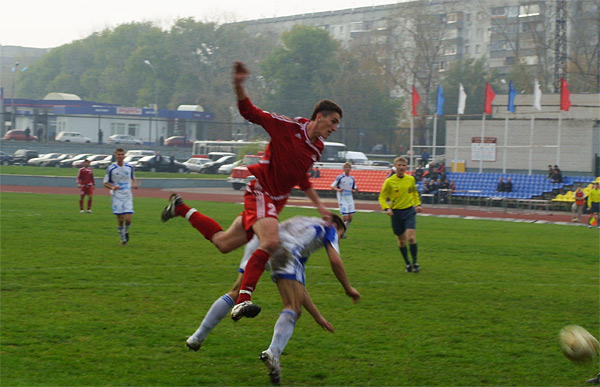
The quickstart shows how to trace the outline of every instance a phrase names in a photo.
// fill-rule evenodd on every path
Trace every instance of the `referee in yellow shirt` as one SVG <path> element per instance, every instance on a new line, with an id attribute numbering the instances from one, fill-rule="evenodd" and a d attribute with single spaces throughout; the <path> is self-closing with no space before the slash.
<path id="1" fill-rule="evenodd" d="M 385 180 L 379 196 L 379 202 L 383 210 L 391 217 L 391 221 L 394 234 L 397 236 L 399 249 L 406 264 L 406 272 L 419 272 L 419 266 L 417 262 L 417 255 L 418 251 L 415 231 L 416 225 L 416 213 L 422 212 L 421 202 L 414 177 L 405 173 L 408 163 L 407 159 L 403 157 L 397 157 L 394 161 L 394 165 L 396 169 L 396 173 Z M 408 257 L 407 242 L 408 242 L 412 259 L 412 266 Z"/>
<path id="2" fill-rule="evenodd" d="M 592 182 L 592 188 L 588 195 L 588 208 L 590 215 L 590 221 L 588 227 L 592 227 L 591 223 L 591 219 L 595 217 L 596 226 L 600 228 L 600 221 L 599 217 L 600 213 L 600 183 L 596 182 Z"/>

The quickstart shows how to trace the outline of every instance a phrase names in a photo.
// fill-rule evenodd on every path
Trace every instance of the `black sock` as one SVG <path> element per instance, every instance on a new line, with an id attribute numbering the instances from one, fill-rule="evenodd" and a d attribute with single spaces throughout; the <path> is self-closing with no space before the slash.
<path id="1" fill-rule="evenodd" d="M 406 264 L 406 265 L 410 265 L 410 262 L 408 258 L 408 251 L 406 246 L 402 247 L 399 247 L 401 253 Z"/>
<path id="2" fill-rule="evenodd" d="M 417 243 L 413 244 L 410 244 L 410 250 L 413 260 L 413 265 L 416 265 L 417 263 L 417 253 L 418 249 L 417 248 Z"/>

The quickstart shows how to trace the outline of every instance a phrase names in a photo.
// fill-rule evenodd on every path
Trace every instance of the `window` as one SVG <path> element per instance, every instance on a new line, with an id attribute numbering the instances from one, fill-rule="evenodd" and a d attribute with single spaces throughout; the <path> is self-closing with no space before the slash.
<path id="1" fill-rule="evenodd" d="M 110 128 L 111 126 L 111 135 L 114 134 L 124 134 L 125 132 L 125 124 L 121 123 L 111 123 Z"/>
<path id="2" fill-rule="evenodd" d="M 465 47 L 464 45 L 465 54 L 469 54 L 469 47 L 471 46 L 466 45 Z"/>
<path id="3" fill-rule="evenodd" d="M 448 13 L 447 16 L 447 22 L 448 24 L 452 23 L 456 23 L 457 21 L 457 14 L 455 13 Z"/>
<path id="4" fill-rule="evenodd" d="M 446 47 L 445 51 L 445 55 L 455 55 L 457 52 L 457 46 L 455 45 L 450 45 Z"/>
<path id="5" fill-rule="evenodd" d="M 476 54 L 480 54 L 481 52 L 480 45 L 476 45 L 475 48 L 475 52 Z"/>
<path id="6" fill-rule="evenodd" d="M 491 11 L 492 11 L 492 17 L 497 16 L 506 16 L 506 7 L 493 7 Z"/>
<path id="7" fill-rule="evenodd" d="M 537 4 L 529 4 L 527 5 L 521 5 L 519 8 L 519 17 L 524 17 L 539 16 L 540 14 L 540 6 Z"/>
<path id="8" fill-rule="evenodd" d="M 466 14 L 465 17 L 466 21 L 469 22 L 471 21 L 471 14 Z"/>
<path id="9" fill-rule="evenodd" d="M 513 57 L 506 57 L 506 65 L 514 65 L 515 63 L 515 58 Z"/>
<path id="10" fill-rule="evenodd" d="M 132 123 L 128 124 L 128 134 L 135 137 L 137 132 L 139 128 L 139 124 L 135 124 Z"/>
<path id="11" fill-rule="evenodd" d="M 440 61 L 439 63 L 439 67 L 438 71 L 440 72 L 444 72 L 446 69 L 447 65 L 445 61 Z"/>

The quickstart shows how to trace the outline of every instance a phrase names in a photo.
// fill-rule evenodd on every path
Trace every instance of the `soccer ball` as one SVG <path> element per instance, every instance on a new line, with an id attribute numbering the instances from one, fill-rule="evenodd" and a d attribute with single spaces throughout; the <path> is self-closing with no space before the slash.
<path id="1" fill-rule="evenodd" d="M 559 335 L 559 339 L 562 351 L 566 357 L 575 362 L 583 362 L 593 360 L 598 354 L 600 347 L 598 340 L 582 327 L 577 325 L 569 325 L 562 328 Z"/>

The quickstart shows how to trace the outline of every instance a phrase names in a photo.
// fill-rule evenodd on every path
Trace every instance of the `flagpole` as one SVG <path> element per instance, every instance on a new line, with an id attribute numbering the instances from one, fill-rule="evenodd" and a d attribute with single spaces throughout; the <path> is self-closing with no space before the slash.
<path id="1" fill-rule="evenodd" d="M 486 113 L 484 113 L 482 117 L 482 125 L 480 141 L 480 158 L 479 169 L 479 173 L 482 173 L 483 169 L 483 149 L 484 139 L 485 127 Z"/>
<path id="2" fill-rule="evenodd" d="M 507 147 L 508 127 L 508 114 L 505 118 L 504 144 L 504 148 L 503 167 L 503 174 L 507 173 L 506 172 L 507 154 Z"/>
<path id="3" fill-rule="evenodd" d="M 414 117 L 412 114 L 410 117 L 410 142 L 409 146 L 410 152 L 410 170 L 412 171 L 414 170 L 414 166 L 413 162 L 414 154 L 413 144 L 414 136 Z"/>
<path id="4" fill-rule="evenodd" d="M 432 162 L 435 162 L 436 156 L 436 148 L 437 128 L 437 114 L 434 115 L 433 135 L 433 147 Z"/>
<path id="5" fill-rule="evenodd" d="M 460 114 L 457 114 L 456 121 L 455 142 L 455 151 L 454 164 L 454 168 L 453 172 L 458 172 L 458 164 L 457 166 L 458 160 L 458 152 L 459 142 L 458 144 L 459 138 L 459 128 Z"/>
<path id="6" fill-rule="evenodd" d="M 533 113 L 531 116 L 530 134 L 529 151 L 529 159 L 528 174 L 531 175 L 532 173 L 533 151 L 534 129 L 535 116 Z"/>
<path id="7" fill-rule="evenodd" d="M 559 111 L 558 122 L 558 133 L 557 144 L 557 148 L 556 165 L 560 167 L 560 153 L 561 141 L 562 121 L 562 113 L 563 112 Z"/>

